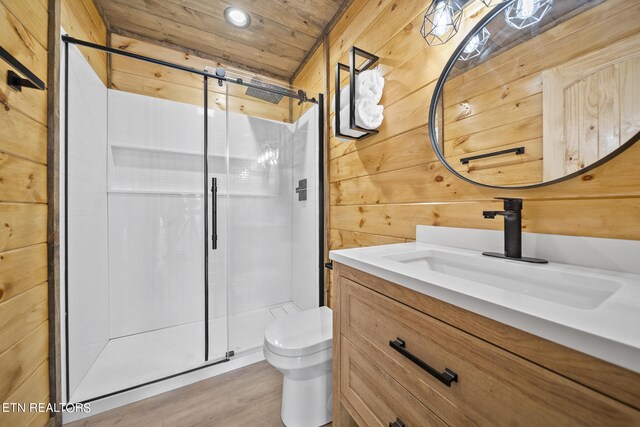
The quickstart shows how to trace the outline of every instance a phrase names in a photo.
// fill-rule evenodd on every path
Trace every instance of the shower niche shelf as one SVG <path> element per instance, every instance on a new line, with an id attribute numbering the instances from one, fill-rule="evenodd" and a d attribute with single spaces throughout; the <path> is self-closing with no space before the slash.
<path id="1" fill-rule="evenodd" d="M 183 191 L 177 190 L 173 191 L 167 190 L 146 190 L 124 189 L 111 189 L 106 193 L 111 194 L 120 194 L 127 195 L 125 194 L 138 195 L 154 195 L 163 196 L 167 195 L 172 196 L 197 197 L 203 196 L 203 192 L 193 191 Z M 276 198 L 281 196 L 279 195 L 267 194 L 261 193 L 239 192 L 218 192 L 218 196 L 241 197 L 270 198 Z"/>
<path id="2" fill-rule="evenodd" d="M 203 153 L 189 150 L 177 150 L 172 148 L 111 144 L 109 167 L 109 194 L 169 195 L 191 197 L 202 196 Z M 279 186 L 273 190 L 262 185 L 256 185 L 256 182 L 264 182 L 267 171 L 261 169 L 255 156 L 229 156 L 230 167 L 226 165 L 226 155 L 213 153 L 208 155 L 209 163 L 209 176 L 216 176 L 225 183 L 228 178 L 229 184 L 220 184 L 221 189 L 229 188 L 230 192 L 219 192 L 218 196 L 272 198 L 281 197 Z M 229 176 L 223 171 L 230 169 Z M 212 174 L 215 169 L 218 173 Z"/>
<path id="3" fill-rule="evenodd" d="M 203 155 L 203 152 L 192 151 L 188 150 L 180 150 L 169 148 L 160 148 L 131 145 L 117 144 L 111 144 L 110 146 L 113 151 L 134 151 L 156 153 L 170 155 L 185 156 L 196 157 L 201 159 Z M 228 156 L 232 160 L 256 161 L 258 159 L 256 158 L 249 156 Z M 224 158 L 226 155 L 222 153 L 209 153 L 208 157 Z"/>

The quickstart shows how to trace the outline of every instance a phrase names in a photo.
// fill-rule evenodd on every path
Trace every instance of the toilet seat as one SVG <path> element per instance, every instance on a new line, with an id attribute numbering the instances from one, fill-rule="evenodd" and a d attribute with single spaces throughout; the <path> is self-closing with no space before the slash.
<path id="1" fill-rule="evenodd" d="M 332 347 L 332 311 L 327 307 L 319 307 L 309 310 L 299 312 L 275 321 L 268 326 L 265 332 L 264 347 L 276 355 L 287 357 L 297 357 L 310 355 Z"/>
<path id="2" fill-rule="evenodd" d="M 294 314 L 273 322 L 266 328 L 263 351 L 266 361 L 283 374 L 281 417 L 284 424 L 289 427 L 314 427 L 327 424 L 332 418 L 332 310 L 326 307 L 320 307 Z"/>

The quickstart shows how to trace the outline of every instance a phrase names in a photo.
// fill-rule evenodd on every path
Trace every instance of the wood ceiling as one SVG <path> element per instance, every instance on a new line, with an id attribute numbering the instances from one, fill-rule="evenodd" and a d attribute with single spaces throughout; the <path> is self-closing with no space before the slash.
<path id="1" fill-rule="evenodd" d="M 208 58 L 232 66 L 288 81 L 294 74 L 334 16 L 342 11 L 348 0 L 130 0 L 97 0 L 112 32 L 167 46 Z M 251 15 L 251 26 L 246 29 L 235 28 L 225 21 L 224 9 L 231 6 L 241 7 Z"/>

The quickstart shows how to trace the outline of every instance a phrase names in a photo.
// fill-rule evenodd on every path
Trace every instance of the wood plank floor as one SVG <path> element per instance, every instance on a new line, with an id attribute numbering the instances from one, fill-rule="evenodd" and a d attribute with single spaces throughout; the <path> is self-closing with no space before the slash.
<path id="1" fill-rule="evenodd" d="M 168 392 L 75 422 L 64 425 L 69 427 L 92 426 L 169 426 L 173 427 L 204 426 L 257 426 L 262 427 L 283 426 L 280 417 L 280 409 L 282 389 L 282 376 L 278 371 L 264 361 L 252 365 Z"/>

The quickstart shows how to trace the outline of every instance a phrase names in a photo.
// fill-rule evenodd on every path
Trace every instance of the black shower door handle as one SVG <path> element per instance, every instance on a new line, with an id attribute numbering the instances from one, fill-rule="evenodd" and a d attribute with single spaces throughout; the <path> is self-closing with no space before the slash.
<path id="1" fill-rule="evenodd" d="M 215 250 L 217 249 L 217 213 L 218 209 L 217 198 L 217 178 L 213 176 L 212 181 L 211 191 L 212 201 L 212 249 Z"/>
<path id="2" fill-rule="evenodd" d="M 440 372 L 413 354 L 405 348 L 405 341 L 399 338 L 393 341 L 389 341 L 389 345 L 408 359 L 444 384 L 451 388 L 451 382 L 457 382 L 457 374 L 445 367 L 445 372 Z"/>

